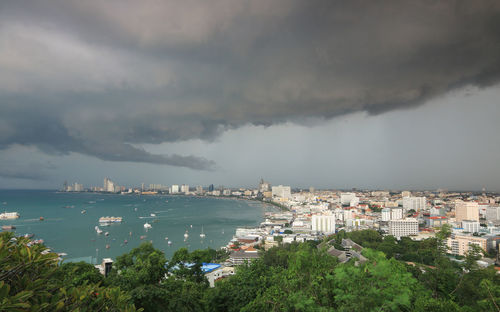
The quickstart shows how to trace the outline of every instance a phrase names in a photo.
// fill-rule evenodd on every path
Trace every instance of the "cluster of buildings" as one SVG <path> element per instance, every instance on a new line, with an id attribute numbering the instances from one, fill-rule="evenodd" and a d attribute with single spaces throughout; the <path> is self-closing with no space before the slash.
<path id="1" fill-rule="evenodd" d="M 364 229 L 374 229 L 385 235 L 391 235 L 399 239 L 406 237 L 417 240 L 433 237 L 440 227 L 445 224 L 451 225 L 452 234 L 447 243 L 450 253 L 462 256 L 466 254 L 473 243 L 492 255 L 498 255 L 500 236 L 500 197 L 494 194 L 455 193 L 440 190 L 433 192 L 429 191 L 421 192 L 365 191 L 353 190 L 349 192 L 329 190 L 294 190 L 289 186 L 278 185 L 274 186 L 262 179 L 256 188 L 232 188 L 216 187 L 212 184 L 207 187 L 197 186 L 193 188 L 186 184 L 169 186 L 158 184 L 150 184 L 148 189 L 144 184 L 136 188 L 127 188 L 117 185 L 108 178 L 104 178 L 103 187 L 93 187 L 91 191 L 107 192 L 127 194 L 172 194 L 214 196 L 228 196 L 254 200 L 260 200 L 284 208 L 278 212 L 268 213 L 265 220 L 258 228 L 248 229 L 239 229 L 227 248 L 232 251 L 231 263 L 236 264 L 259 257 L 256 247 L 266 249 L 281 243 L 290 243 L 295 241 L 316 240 L 340 230 L 350 231 Z M 83 185 L 76 183 L 70 186 L 65 182 L 64 191 L 83 191 Z"/>
<path id="2" fill-rule="evenodd" d="M 232 251 L 231 262 L 235 264 L 258 257 L 254 252 L 255 248 L 267 249 L 280 244 L 310 240 L 317 240 L 341 230 L 350 231 L 365 229 L 373 229 L 385 235 L 391 235 L 399 240 L 405 237 L 415 240 L 421 240 L 435 236 L 443 224 L 450 224 L 452 232 L 446 242 L 449 255 L 465 256 L 472 245 L 477 245 L 500 263 L 499 253 L 500 239 L 500 196 L 494 194 L 452 193 L 443 191 L 425 192 L 354 191 L 350 192 L 334 191 L 298 190 L 294 192 L 287 186 L 270 187 L 268 183 L 261 181 L 257 192 L 262 200 L 287 208 L 279 212 L 267 213 L 265 221 L 261 223 L 259 227 L 250 229 L 239 229 L 231 242 L 226 247 Z M 350 255 L 336 249 L 332 254 Z M 249 197 L 249 199 L 258 198 L 257 194 Z"/>

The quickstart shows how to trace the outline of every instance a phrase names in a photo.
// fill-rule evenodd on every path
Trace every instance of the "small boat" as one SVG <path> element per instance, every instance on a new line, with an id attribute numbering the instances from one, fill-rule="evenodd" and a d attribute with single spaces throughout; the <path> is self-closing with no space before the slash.
<path id="1" fill-rule="evenodd" d="M 187 229 L 184 235 L 184 237 L 186 240 L 189 236 Z"/>
<path id="2" fill-rule="evenodd" d="M 44 242 L 44 240 L 42 239 L 36 239 L 38 240 L 33 240 L 32 243 L 35 244 L 43 244 Z"/>
<path id="3" fill-rule="evenodd" d="M 44 217 L 40 217 L 39 220 L 42 221 L 44 220 Z"/>
<path id="4" fill-rule="evenodd" d="M 34 236 L 34 234 L 32 233 L 27 233 L 23 235 L 23 237 L 28 238 L 33 238 Z"/>
<path id="5" fill-rule="evenodd" d="M 127 244 L 128 242 L 129 241 L 125 239 L 124 242 L 124 244 Z"/>
<path id="6" fill-rule="evenodd" d="M 190 228 L 192 228 L 193 227 L 191 223 Z"/>
<path id="7" fill-rule="evenodd" d="M 202 231 L 200 235 L 200 238 L 205 238 L 206 235 L 204 234 L 203 229 L 203 225 L 202 227 Z"/>
<path id="8" fill-rule="evenodd" d="M 155 213 L 151 213 L 150 216 L 152 217 L 156 217 L 156 214 Z"/>
<path id="9" fill-rule="evenodd" d="M 17 228 L 13 225 L 4 225 L 3 227 L 2 225 L 2 230 L 10 230 L 15 229 Z"/>
<path id="10" fill-rule="evenodd" d="M 144 226 L 145 229 L 149 229 L 152 228 L 151 224 L 147 223 L 145 223 Z"/>
<path id="11" fill-rule="evenodd" d="M 101 234 L 103 231 L 97 226 L 95 226 L 95 231 L 98 233 L 96 234 Z"/>
<path id="12" fill-rule="evenodd" d="M 66 206 L 62 207 L 64 208 L 73 208 L 76 206 L 72 205 L 68 205 Z"/>
<path id="13" fill-rule="evenodd" d="M 97 202 L 95 201 L 88 201 L 89 204 L 94 204 Z"/>
<path id="14" fill-rule="evenodd" d="M 84 210 L 81 211 L 82 214 L 85 214 L 86 212 L 85 208 Z"/>
<path id="15" fill-rule="evenodd" d="M 142 240 L 147 237 L 146 235 L 141 235 L 143 236 L 140 236 L 141 241 Z"/>
<path id="16" fill-rule="evenodd" d="M 167 242 L 169 246 L 170 245 L 173 243 L 170 241 Z"/>
<path id="17" fill-rule="evenodd" d="M 106 249 L 109 249 L 110 247 L 110 245 L 108 243 L 106 246 Z"/>
<path id="18" fill-rule="evenodd" d="M 133 209 L 136 211 L 139 209 L 137 207 Z"/>
<path id="19" fill-rule="evenodd" d="M 166 238 L 164 239 L 168 241 L 168 237 L 164 237 Z"/>
<path id="20" fill-rule="evenodd" d="M 105 234 L 104 232 L 105 236 L 109 236 L 109 232 L 105 232 Z"/>

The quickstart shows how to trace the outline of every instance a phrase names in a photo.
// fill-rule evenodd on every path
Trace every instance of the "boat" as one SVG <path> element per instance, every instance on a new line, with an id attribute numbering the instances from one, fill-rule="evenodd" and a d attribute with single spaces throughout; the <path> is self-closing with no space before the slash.
<path id="1" fill-rule="evenodd" d="M 122 221 L 122 217 L 113 217 L 106 216 L 108 217 L 102 217 L 99 219 L 99 223 L 121 223 Z"/>
<path id="2" fill-rule="evenodd" d="M 95 201 L 88 201 L 89 204 L 94 204 L 97 202 Z"/>
<path id="3" fill-rule="evenodd" d="M 85 208 L 84 210 L 81 211 L 82 214 L 85 214 L 86 212 Z"/>
<path id="4" fill-rule="evenodd" d="M 37 240 L 33 240 L 32 243 L 35 244 L 43 244 L 44 242 L 44 240 L 42 239 L 35 239 Z"/>
<path id="5" fill-rule="evenodd" d="M 110 245 L 108 243 L 106 246 L 106 249 L 109 249 L 110 247 Z"/>
<path id="6" fill-rule="evenodd" d="M 128 240 L 126 238 L 124 241 L 124 244 L 127 244 L 128 242 Z"/>
<path id="7" fill-rule="evenodd" d="M 152 217 L 156 217 L 156 214 L 155 213 L 151 213 L 150 216 Z"/>
<path id="8" fill-rule="evenodd" d="M 149 229 L 152 228 L 151 224 L 147 223 L 145 223 L 144 226 L 145 229 Z"/>
<path id="9" fill-rule="evenodd" d="M 186 240 L 189 236 L 187 229 L 184 235 L 184 237 Z"/>
<path id="10" fill-rule="evenodd" d="M 109 236 L 109 232 L 105 232 L 105 234 L 104 232 L 105 236 Z"/>
<path id="11" fill-rule="evenodd" d="M 17 228 L 13 225 L 4 225 L 3 227 L 2 225 L 2 230 L 10 230 L 15 229 Z"/>
<path id="12" fill-rule="evenodd" d="M 170 244 L 171 246 L 172 242 L 170 240 L 167 242 L 169 246 Z"/>
<path id="13" fill-rule="evenodd" d="M 65 205 L 67 206 L 63 206 L 63 208 L 73 208 L 76 206 L 72 205 Z"/>
<path id="14" fill-rule="evenodd" d="M 200 235 L 200 238 L 205 238 L 206 235 L 204 234 L 203 229 L 203 225 L 202 227 L 202 231 Z"/>
<path id="15" fill-rule="evenodd" d="M 34 234 L 32 233 L 27 233 L 23 235 L 23 237 L 28 238 L 33 238 L 34 236 Z"/>
<path id="16" fill-rule="evenodd" d="M 142 240 L 147 237 L 146 235 L 141 235 L 143 236 L 140 236 L 141 241 Z"/>
<path id="17" fill-rule="evenodd" d="M 40 217 L 39 219 L 40 221 L 44 221 L 44 217 Z"/>
<path id="18" fill-rule="evenodd" d="M 95 226 L 95 231 L 96 229 L 97 234 L 101 234 L 103 231 L 97 226 Z"/>
<path id="19" fill-rule="evenodd" d="M 166 238 L 164 239 L 168 241 L 168 237 L 164 237 Z"/>
<path id="20" fill-rule="evenodd" d="M 16 212 L 5 212 L 0 214 L 0 220 L 8 220 L 15 219 L 19 218 L 19 214 Z"/>

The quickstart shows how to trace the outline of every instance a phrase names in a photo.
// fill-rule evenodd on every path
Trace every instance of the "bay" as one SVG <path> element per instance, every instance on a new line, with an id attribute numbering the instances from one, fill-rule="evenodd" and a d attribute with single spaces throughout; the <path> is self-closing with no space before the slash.
<path id="1" fill-rule="evenodd" d="M 178 248 L 186 247 L 190 250 L 203 249 L 208 247 L 216 249 L 227 244 L 234 234 L 236 227 L 258 226 L 266 211 L 274 211 L 274 207 L 257 202 L 243 200 L 177 195 L 125 195 L 94 193 L 62 193 L 51 191 L 27 190 L 0 190 L 0 211 L 17 212 L 21 215 L 17 220 L 0 220 L 0 225 L 15 225 L 16 235 L 35 234 L 35 239 L 43 239 L 46 245 L 56 252 L 67 254 L 66 259 L 85 257 L 97 258 L 98 262 L 103 258 L 114 258 L 129 251 L 145 241 L 151 241 L 155 247 L 163 251 L 169 259 Z M 123 223 L 100 227 L 104 232 L 98 235 L 95 230 L 99 218 L 105 216 L 118 216 L 123 218 Z M 147 230 L 143 227 L 146 222 L 153 227 Z M 203 240 L 200 236 L 202 231 L 207 235 Z M 187 231 L 189 237 L 185 240 L 184 235 Z M 168 246 L 168 239 L 173 243 Z"/>

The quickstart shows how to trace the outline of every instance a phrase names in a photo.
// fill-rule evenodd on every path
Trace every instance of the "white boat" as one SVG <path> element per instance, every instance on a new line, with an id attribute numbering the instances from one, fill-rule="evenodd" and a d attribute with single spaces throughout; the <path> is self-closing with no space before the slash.
<path id="1" fill-rule="evenodd" d="M 105 232 L 105 236 L 109 236 L 109 232 Z"/>
<path id="2" fill-rule="evenodd" d="M 97 234 L 101 234 L 103 231 L 97 226 L 95 226 L 95 231 L 96 229 Z"/>
<path id="3" fill-rule="evenodd" d="M 0 220 L 4 220 L 15 219 L 19 218 L 19 214 L 16 212 L 5 212 L 0 214 Z"/>
<path id="4" fill-rule="evenodd" d="M 149 229 L 152 228 L 151 224 L 147 223 L 145 223 L 144 226 L 145 229 Z"/>
<path id="5" fill-rule="evenodd" d="M 168 237 L 164 237 L 166 238 L 164 239 L 168 241 Z"/>
<path id="6" fill-rule="evenodd" d="M 156 217 L 156 214 L 155 213 L 151 213 L 150 216 L 152 217 Z"/>
<path id="7" fill-rule="evenodd" d="M 108 217 L 102 217 L 99 219 L 99 223 L 121 223 L 122 221 L 122 217 L 113 217 L 106 216 Z"/>
<path id="8" fill-rule="evenodd" d="M 202 231 L 200 235 L 200 238 L 205 238 L 206 235 L 204 234 L 203 229 L 203 225 L 202 227 Z"/>
<path id="9" fill-rule="evenodd" d="M 170 245 L 173 243 L 170 241 L 167 242 L 169 246 Z"/>
<path id="10" fill-rule="evenodd" d="M 81 212 L 82 214 L 86 213 L 86 210 L 82 210 Z"/>
<path id="11" fill-rule="evenodd" d="M 184 237 L 186 240 L 189 236 L 187 229 L 184 235 Z"/>

